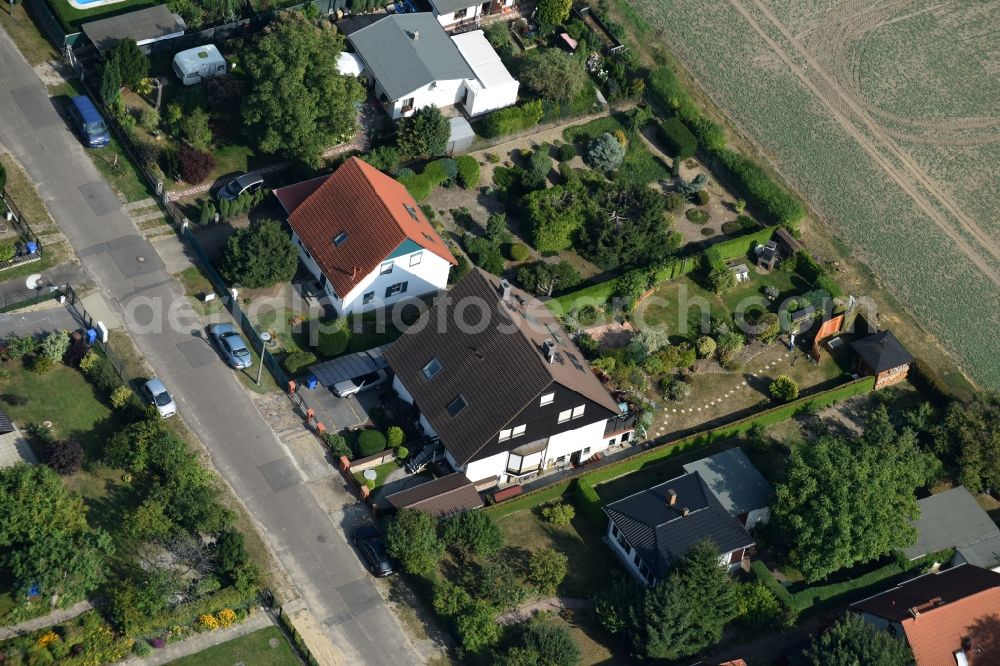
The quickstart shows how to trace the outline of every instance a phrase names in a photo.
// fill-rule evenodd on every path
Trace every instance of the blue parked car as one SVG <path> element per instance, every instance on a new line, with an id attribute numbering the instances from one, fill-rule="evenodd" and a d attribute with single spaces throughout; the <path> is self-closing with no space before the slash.
<path id="1" fill-rule="evenodd" d="M 93 148 L 106 146 L 110 141 L 110 136 L 106 122 L 89 97 L 81 95 L 73 97 L 69 106 L 69 113 L 77 130 L 80 134 L 85 145 Z"/>
<path id="2" fill-rule="evenodd" d="M 249 350 L 233 325 L 229 324 L 216 324 L 209 327 L 209 335 L 229 364 L 236 369 L 244 369 L 252 366 L 252 358 Z"/>

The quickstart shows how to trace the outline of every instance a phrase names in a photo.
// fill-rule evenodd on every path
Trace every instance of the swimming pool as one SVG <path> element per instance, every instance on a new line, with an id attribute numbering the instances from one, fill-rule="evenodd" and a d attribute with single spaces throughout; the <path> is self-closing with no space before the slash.
<path id="1" fill-rule="evenodd" d="M 69 5 L 77 9 L 89 9 L 101 6 L 113 4 L 124 1 L 126 0 L 67 0 Z"/>

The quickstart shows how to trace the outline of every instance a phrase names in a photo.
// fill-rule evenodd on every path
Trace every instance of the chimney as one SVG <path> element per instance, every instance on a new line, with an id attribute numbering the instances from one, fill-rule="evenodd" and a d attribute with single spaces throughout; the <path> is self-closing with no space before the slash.
<path id="1" fill-rule="evenodd" d="M 500 282 L 501 294 L 503 300 L 509 303 L 511 295 L 511 286 L 508 280 L 502 279 Z"/>
<path id="2" fill-rule="evenodd" d="M 681 509 L 681 513 L 683 517 L 687 517 L 688 516 L 690 512 L 688 507 L 684 507 Z"/>
<path id="3" fill-rule="evenodd" d="M 666 491 L 667 501 L 669 506 L 675 506 L 677 499 L 677 492 L 673 489 L 669 489 Z"/>
<path id="4" fill-rule="evenodd" d="M 353 266 L 355 267 L 352 267 L 352 279 L 356 279 L 358 270 L 357 266 Z"/>
<path id="5" fill-rule="evenodd" d="M 419 39 L 419 31 L 414 30 L 412 34 L 412 38 L 415 42 L 416 41 Z"/>
<path id="6" fill-rule="evenodd" d="M 556 346 L 555 342 L 551 339 L 546 339 L 543 343 L 548 364 L 553 364 L 555 360 L 556 350 Z"/>

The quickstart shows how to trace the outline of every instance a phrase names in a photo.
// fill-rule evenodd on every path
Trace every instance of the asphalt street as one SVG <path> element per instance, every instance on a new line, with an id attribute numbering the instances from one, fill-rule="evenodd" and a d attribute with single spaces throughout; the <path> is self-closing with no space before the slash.
<path id="1" fill-rule="evenodd" d="M 179 284 L 166 272 L 154 248 L 139 234 L 106 181 L 100 175 L 48 96 L 45 88 L 4 30 L 0 34 L 0 143 L 23 164 L 52 215 L 79 254 L 82 264 L 109 304 L 120 313 L 135 343 L 178 401 L 181 414 L 207 447 L 213 462 L 248 509 L 325 633 L 342 653 L 345 664 L 413 664 L 422 661 L 396 619 L 380 597 L 338 524 L 319 506 L 287 450 L 257 412 L 239 381 L 207 344 L 200 322 L 188 318 L 177 328 L 157 325 L 170 303 L 188 303 Z"/>

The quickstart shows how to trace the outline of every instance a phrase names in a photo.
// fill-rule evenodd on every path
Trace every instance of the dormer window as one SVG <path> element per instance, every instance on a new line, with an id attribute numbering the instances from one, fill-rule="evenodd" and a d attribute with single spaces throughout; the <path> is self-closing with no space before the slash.
<path id="1" fill-rule="evenodd" d="M 380 274 L 388 274 L 392 272 L 394 262 L 390 260 L 382 263 L 380 267 Z"/>
<path id="2" fill-rule="evenodd" d="M 553 391 L 552 393 L 548 393 L 541 396 L 540 402 L 540 406 L 545 406 L 551 404 L 554 400 L 555 394 Z"/>
<path id="3" fill-rule="evenodd" d="M 500 431 L 498 441 L 502 442 L 523 435 L 526 431 L 526 425 L 520 425 L 510 429 L 505 429 Z"/>
<path id="4" fill-rule="evenodd" d="M 442 365 L 436 357 L 434 357 L 423 367 L 422 371 L 426 379 L 430 380 L 442 369 Z"/>
<path id="5" fill-rule="evenodd" d="M 459 394 L 452 402 L 447 405 L 446 410 L 450 416 L 455 417 L 467 407 L 467 403 L 463 396 Z"/>
<path id="6" fill-rule="evenodd" d="M 572 418 L 574 419 L 584 415 L 585 405 L 581 405 L 574 408 L 573 407 L 571 419 Z"/>
<path id="7" fill-rule="evenodd" d="M 348 234 L 346 231 L 342 231 L 336 235 L 333 239 L 333 243 L 336 247 L 340 247 L 348 238 Z"/>
<path id="8" fill-rule="evenodd" d="M 414 207 L 407 204 L 403 204 L 408 214 L 415 220 L 419 221 L 419 218 L 417 217 L 416 210 Z"/>
<path id="9" fill-rule="evenodd" d="M 422 261 L 423 250 L 411 253 L 409 260 L 409 266 L 412 267 L 419 265 Z"/>

